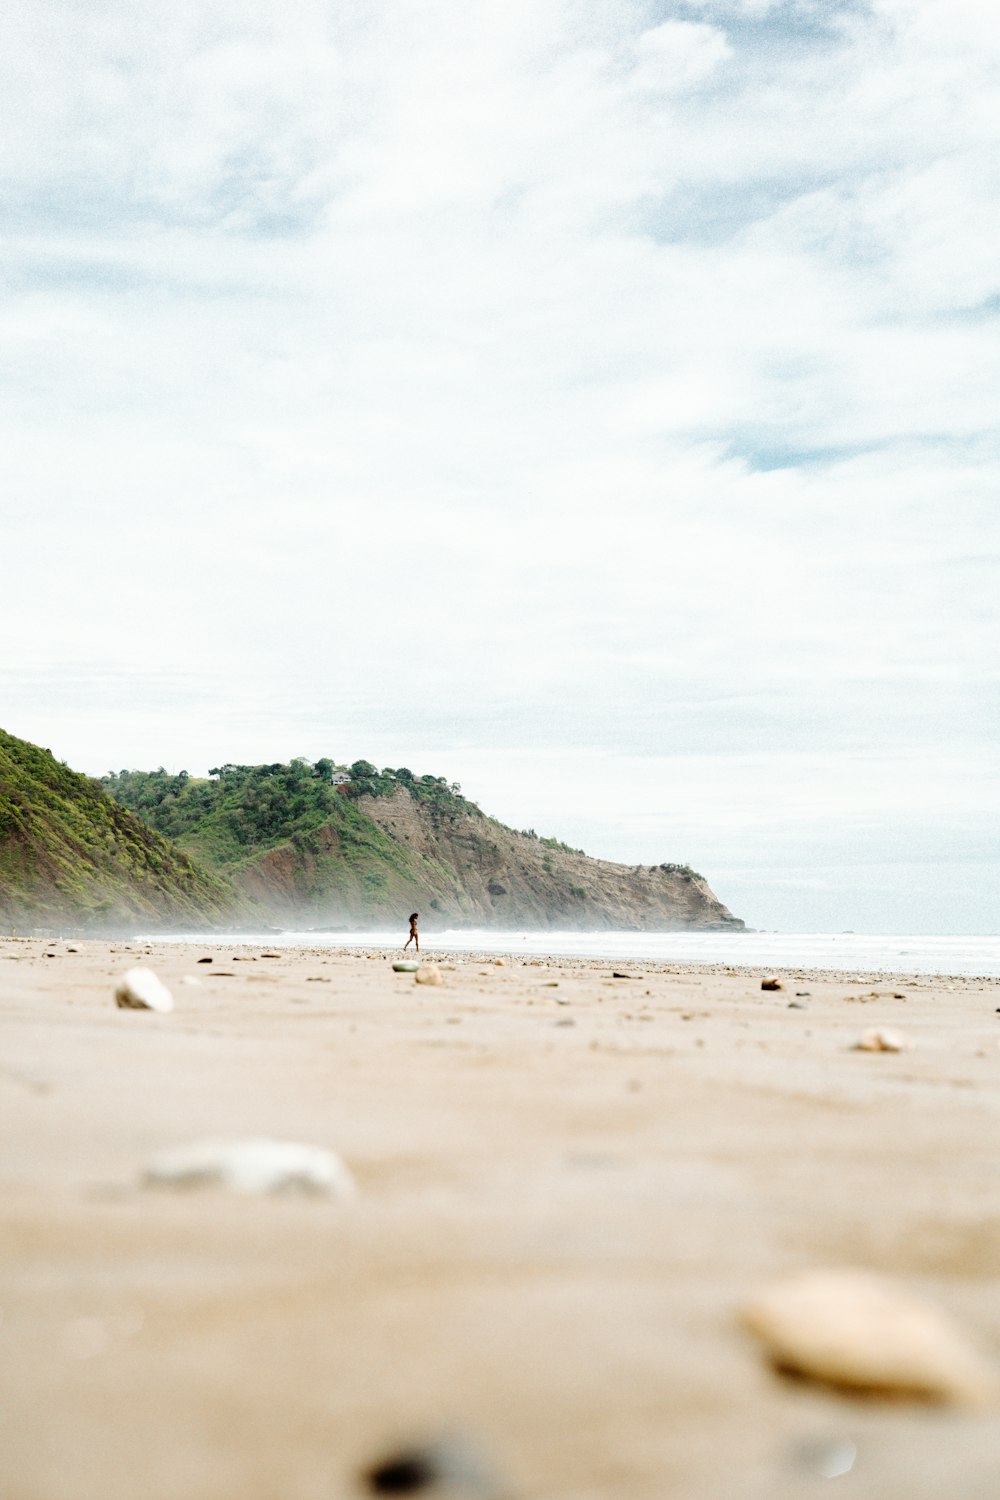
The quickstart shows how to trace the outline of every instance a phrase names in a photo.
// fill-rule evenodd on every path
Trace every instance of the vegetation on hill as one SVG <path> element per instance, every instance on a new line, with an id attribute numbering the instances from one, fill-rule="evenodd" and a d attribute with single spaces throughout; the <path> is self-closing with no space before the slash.
<path id="1" fill-rule="evenodd" d="M 97 922 L 135 916 L 165 921 L 219 919 L 232 912 L 233 894 L 227 883 L 197 868 L 194 862 L 106 794 L 101 784 L 69 769 L 47 751 L 0 730 L 0 912 L 8 922 L 22 917 Z"/>
<path id="2" fill-rule="evenodd" d="M 406 784 L 414 798 L 439 818 L 465 800 L 441 779 L 382 771 L 361 760 L 348 768 L 323 758 L 314 764 L 300 758 L 288 763 L 213 767 L 208 778 L 193 778 L 186 773 L 123 771 L 103 777 L 103 785 L 113 797 L 208 866 L 224 873 L 275 915 L 299 913 L 312 922 L 367 919 L 380 910 L 427 897 L 463 907 L 456 872 L 433 857 L 411 851 L 358 808 L 358 797 L 383 795 Z"/>
<path id="3" fill-rule="evenodd" d="M 286 764 L 217 766 L 203 779 L 182 773 L 123 771 L 103 778 L 108 792 L 202 863 L 224 874 L 270 918 L 314 926 L 398 919 L 400 911 L 429 909 L 440 922 L 589 926 L 739 926 L 696 874 L 685 866 L 629 868 L 591 859 L 556 838 L 541 838 L 531 829 L 520 833 L 487 816 L 452 783 L 438 775 L 417 775 L 406 767 L 380 769 L 365 759 L 349 765 L 299 759 Z"/>

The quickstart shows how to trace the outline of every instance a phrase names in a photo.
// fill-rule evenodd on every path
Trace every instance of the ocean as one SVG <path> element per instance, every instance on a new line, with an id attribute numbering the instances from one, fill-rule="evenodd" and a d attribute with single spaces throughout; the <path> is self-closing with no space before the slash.
<path id="1" fill-rule="evenodd" d="M 762 966 L 868 974 L 872 972 L 1000 977 L 1000 936 L 917 936 L 841 934 L 654 932 L 585 932 L 559 931 L 435 930 L 429 926 L 420 933 L 424 952 L 479 953 L 645 961 L 660 964 L 683 963 Z M 406 935 L 405 923 L 399 929 L 362 932 L 294 932 L 251 934 L 172 934 L 169 940 L 237 947 L 381 948 L 400 949 Z M 168 940 L 156 934 L 157 942 Z"/>

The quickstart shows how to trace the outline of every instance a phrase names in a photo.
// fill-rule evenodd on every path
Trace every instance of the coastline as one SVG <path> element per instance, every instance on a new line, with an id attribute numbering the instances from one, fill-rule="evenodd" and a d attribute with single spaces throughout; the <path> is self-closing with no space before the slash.
<path id="1" fill-rule="evenodd" d="M 1000 1361 L 1000 1189 L 994 1163 L 1000 1112 L 1000 981 L 786 971 L 783 991 L 762 992 L 759 967 L 440 953 L 438 988 L 392 972 L 386 950 L 246 948 L 234 944 L 0 939 L 0 1008 L 6 1040 L 0 1074 L 0 1304 L 6 1357 L 0 1366 L 4 1490 L 22 1500 L 173 1500 L 359 1497 L 358 1472 L 399 1438 L 460 1431 L 493 1456 L 516 1500 L 801 1499 L 826 1486 L 802 1455 L 847 1435 L 859 1452 L 850 1493 L 865 1500 L 930 1500 L 979 1492 L 996 1468 L 997 1417 L 855 1400 L 780 1380 L 738 1328 L 737 1307 L 763 1280 L 813 1266 L 850 1264 L 877 1271 L 946 1309 Z M 256 1135 L 312 1142 L 340 1154 L 359 1186 L 353 1204 L 143 1190 L 143 1165 L 163 1148 L 212 1135 Z M 169 1016 L 116 1010 L 111 994 L 122 971 L 148 964 L 172 988 L 177 1008 Z M 895 1055 L 853 1051 L 860 1032 L 875 1025 L 901 1030 L 914 1049 Z"/>

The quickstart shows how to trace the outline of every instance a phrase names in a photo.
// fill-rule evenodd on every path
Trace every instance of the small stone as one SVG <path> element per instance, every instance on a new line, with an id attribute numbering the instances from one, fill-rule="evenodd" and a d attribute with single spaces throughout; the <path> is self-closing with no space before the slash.
<path id="1" fill-rule="evenodd" d="M 499 1500 L 504 1490 L 482 1455 L 469 1442 L 456 1438 L 446 1438 L 393 1451 L 375 1463 L 362 1476 L 368 1490 L 376 1494 L 413 1494 L 424 1493 L 451 1497 L 455 1500 Z"/>
<path id="2" fill-rule="evenodd" d="M 807 997 L 811 997 L 811 992 L 807 991 L 799 991 L 795 992 L 797 997 L 802 998 Z"/>
<path id="3" fill-rule="evenodd" d="M 115 1000 L 118 1007 L 168 1012 L 173 1011 L 173 999 L 169 990 L 152 970 L 144 967 L 135 967 L 125 972 L 115 989 Z"/>
<path id="4" fill-rule="evenodd" d="M 147 1186 L 181 1188 L 219 1188 L 241 1195 L 299 1192 L 347 1199 L 354 1196 L 356 1189 L 350 1174 L 338 1156 L 318 1146 L 263 1138 L 226 1139 L 212 1138 L 171 1149 L 154 1158 L 145 1169 L 143 1179 Z"/>
<path id="5" fill-rule="evenodd" d="M 634 977 L 633 975 L 619 971 L 612 971 L 612 978 L 617 979 L 630 979 Z"/>
<path id="6" fill-rule="evenodd" d="M 202 964 L 209 964 L 213 962 L 213 957 L 209 956 L 198 958 L 197 963 Z"/>
<path id="7" fill-rule="evenodd" d="M 421 966 L 418 961 L 401 960 L 393 962 L 392 966 L 393 972 L 412 973 L 416 973 Z"/>
<path id="8" fill-rule="evenodd" d="M 899 1052 L 912 1050 L 913 1043 L 896 1030 L 889 1028 L 871 1028 L 863 1033 L 861 1037 L 855 1045 L 855 1049 L 870 1052 Z"/>
<path id="9" fill-rule="evenodd" d="M 503 958 L 498 958 L 493 961 L 494 966 L 498 967 L 502 967 L 506 966 L 506 962 Z"/>
<path id="10" fill-rule="evenodd" d="M 853 1391 L 942 1402 L 989 1405 L 1000 1395 L 997 1373 L 938 1309 L 910 1297 L 890 1281 L 855 1270 L 832 1270 L 804 1273 L 764 1288 L 741 1309 L 742 1324 L 759 1339 L 777 1369 Z"/>
<path id="11" fill-rule="evenodd" d="M 807 1009 L 803 1002 L 797 999 L 794 999 L 788 1002 L 788 1008 L 793 1008 L 803 1010 Z"/>
<path id="12" fill-rule="evenodd" d="M 189 987 L 200 987 L 201 981 L 197 976 L 185 975 L 180 980 L 180 984 Z"/>
<path id="13" fill-rule="evenodd" d="M 443 977 L 438 966 L 431 964 L 425 964 L 417 968 L 414 975 L 415 982 L 419 984 L 432 985 L 443 985 Z"/>
<path id="14" fill-rule="evenodd" d="M 765 991 L 777 991 L 783 989 L 783 985 L 780 979 L 776 976 L 769 976 L 762 979 L 761 984 L 761 989 Z"/>

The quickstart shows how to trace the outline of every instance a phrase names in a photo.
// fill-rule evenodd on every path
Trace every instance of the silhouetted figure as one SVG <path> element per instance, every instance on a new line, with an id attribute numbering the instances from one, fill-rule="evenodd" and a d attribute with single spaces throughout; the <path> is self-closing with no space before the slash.
<path id="1" fill-rule="evenodd" d="M 404 946 L 404 953 L 412 941 L 415 945 L 415 952 L 419 954 L 419 937 L 417 929 L 418 913 L 412 913 L 409 918 L 410 928 L 409 935 Z"/>

